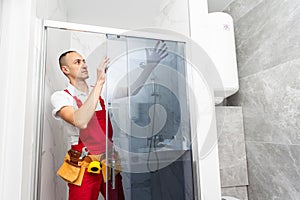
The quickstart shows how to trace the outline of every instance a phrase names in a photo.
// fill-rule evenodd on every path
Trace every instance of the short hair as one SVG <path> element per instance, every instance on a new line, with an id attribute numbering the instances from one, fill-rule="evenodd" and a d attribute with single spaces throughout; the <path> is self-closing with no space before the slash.
<path id="1" fill-rule="evenodd" d="M 62 69 L 62 66 L 67 65 L 66 61 L 65 57 L 66 59 L 67 54 L 74 52 L 77 52 L 73 50 L 69 50 L 71 51 L 67 51 L 61 54 L 59 58 L 59 61 L 60 69 Z"/>

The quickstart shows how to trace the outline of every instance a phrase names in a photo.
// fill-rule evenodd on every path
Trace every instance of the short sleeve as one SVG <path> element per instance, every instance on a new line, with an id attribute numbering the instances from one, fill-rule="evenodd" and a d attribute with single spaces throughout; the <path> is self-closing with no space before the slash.
<path id="1" fill-rule="evenodd" d="M 60 120 L 61 119 L 57 114 L 58 111 L 65 106 L 74 106 L 74 102 L 73 97 L 66 92 L 64 91 L 58 91 L 54 93 L 53 93 L 51 97 L 51 102 L 54 108 L 52 111 L 52 116 L 56 119 Z"/>

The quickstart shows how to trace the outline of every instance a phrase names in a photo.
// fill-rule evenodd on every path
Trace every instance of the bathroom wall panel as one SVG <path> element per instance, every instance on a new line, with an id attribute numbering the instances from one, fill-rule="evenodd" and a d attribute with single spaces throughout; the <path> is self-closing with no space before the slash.
<path id="1" fill-rule="evenodd" d="M 294 0 L 282 1 L 278 0 L 274 1 L 267 0 L 259 4 L 237 21 L 235 23 L 235 30 L 237 51 L 239 70 L 239 77 L 245 77 L 273 67 L 277 65 L 299 57 L 300 43 L 300 21 L 298 20 L 300 16 L 300 1 L 292 1 Z"/>
<path id="2" fill-rule="evenodd" d="M 247 141 L 254 141 L 284 144 L 300 144 L 299 132 L 300 128 L 300 116 L 299 112 L 300 106 L 299 101 L 300 103 L 300 59 L 295 59 L 267 70 L 245 78 L 240 79 L 240 88 L 239 94 L 229 99 L 232 105 L 241 105 L 243 108 L 245 132 Z"/>
<path id="3" fill-rule="evenodd" d="M 45 19 L 61 21 L 66 21 L 67 19 L 67 11 L 68 7 L 65 0 L 38 0 L 37 3 L 36 13 L 37 17 L 41 19 Z"/>
<path id="4" fill-rule="evenodd" d="M 234 0 L 231 4 L 224 9 L 223 12 L 229 13 L 232 17 L 235 23 L 237 21 L 246 14 L 262 2 L 264 1 L 262 0 Z"/>
<path id="5" fill-rule="evenodd" d="M 281 199 L 298 200 L 300 196 L 300 183 L 299 185 L 300 175 L 299 169 L 300 163 L 300 145 L 287 145 L 266 143 L 254 142 L 246 141 L 248 161 L 249 173 L 249 180 L 250 186 L 248 189 L 249 195 L 249 199 Z"/>
<path id="6" fill-rule="evenodd" d="M 243 107 L 246 146 L 248 165 L 249 185 L 248 189 L 249 193 L 249 199 L 253 200 L 260 199 L 289 199 L 294 200 L 299 199 L 299 134 L 300 127 L 299 120 L 300 97 L 299 78 L 300 67 L 299 52 L 300 26 L 299 22 L 300 10 L 300 2 L 291 0 L 283 1 L 278 0 L 274 1 L 266 0 L 258 4 L 246 13 L 240 19 L 237 9 L 232 9 L 238 4 L 243 7 L 252 7 L 252 3 L 248 1 L 235 1 L 225 10 L 235 17 L 235 26 L 236 34 L 238 67 L 240 75 L 240 90 L 236 95 L 228 99 L 228 105 L 238 105 Z"/>
<path id="7" fill-rule="evenodd" d="M 240 200 L 248 200 L 248 195 L 247 186 L 240 186 L 234 187 L 235 186 L 231 187 L 223 187 L 222 190 L 222 196 L 229 196 L 237 198 Z"/>
<path id="8" fill-rule="evenodd" d="M 155 26 L 159 28 L 168 29 L 182 34 L 188 36 L 190 35 L 190 28 L 188 8 L 188 1 L 184 0 L 185 1 L 179 0 L 165 0 L 160 4 L 159 11 L 159 12 L 154 22 Z M 187 9 L 182 9 L 182 8 L 186 8 Z"/>
<path id="9" fill-rule="evenodd" d="M 248 185 L 247 163 L 246 156 L 245 143 L 243 123 L 243 116 L 241 107 L 216 107 L 217 121 L 219 136 L 218 142 L 220 166 L 221 184 L 223 191 L 223 187 L 238 186 L 243 186 Z"/>

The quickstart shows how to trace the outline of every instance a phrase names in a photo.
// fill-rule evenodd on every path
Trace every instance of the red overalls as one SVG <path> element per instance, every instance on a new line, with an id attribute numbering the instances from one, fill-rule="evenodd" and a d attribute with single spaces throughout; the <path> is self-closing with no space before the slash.
<path id="1" fill-rule="evenodd" d="M 106 149 L 106 113 L 104 101 L 100 96 L 99 99 L 102 110 L 95 112 L 88 125 L 86 129 L 80 129 L 80 136 L 78 145 L 72 145 L 71 148 L 80 152 L 82 151 L 82 148 L 86 146 L 88 149 L 90 154 L 96 155 L 98 154 L 105 153 Z M 69 200 L 97 200 L 100 190 L 105 199 L 106 195 L 106 185 L 103 179 L 102 173 L 98 174 L 90 173 L 86 170 L 84 174 L 81 186 L 77 186 L 73 184 L 68 183 L 69 189 Z M 108 183 L 108 200 L 123 200 L 124 196 L 122 184 L 122 179 L 120 174 L 117 174 L 115 180 L 115 189 L 111 189 L 113 188 L 109 180 Z M 108 142 L 110 148 L 112 145 L 112 127 L 109 117 L 107 126 L 108 130 L 107 132 L 109 141 Z M 82 105 L 82 102 L 75 96 L 73 96 L 75 101 L 79 109 Z M 64 91 L 72 96 L 67 89 Z"/>

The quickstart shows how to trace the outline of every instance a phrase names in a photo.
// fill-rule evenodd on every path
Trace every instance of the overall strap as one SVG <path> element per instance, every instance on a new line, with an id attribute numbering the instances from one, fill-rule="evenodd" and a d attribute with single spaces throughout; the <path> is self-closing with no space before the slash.
<path id="1" fill-rule="evenodd" d="M 77 151 L 81 152 L 83 147 L 84 147 L 84 145 L 80 138 L 79 136 L 78 143 L 77 145 L 71 145 L 71 148 Z M 76 103 L 78 107 L 78 108 L 82 106 L 82 104 L 81 100 L 76 97 L 77 96 L 72 96 L 68 90 L 66 88 L 64 91 L 73 97 L 76 102 Z"/>
<path id="2" fill-rule="evenodd" d="M 76 102 L 76 103 L 79 109 L 81 107 L 82 105 L 82 104 L 81 100 L 76 97 L 77 96 L 72 96 L 70 92 L 66 89 L 64 91 L 66 92 L 73 97 Z"/>
<path id="3" fill-rule="evenodd" d="M 73 97 L 76 102 L 76 103 L 79 109 L 81 107 L 82 105 L 82 104 L 81 100 L 76 97 L 77 96 L 72 96 L 70 92 L 66 89 L 64 91 L 66 92 Z M 104 100 L 100 97 L 102 96 L 99 96 L 99 100 L 102 110 L 105 110 L 105 105 Z"/>
<path id="4" fill-rule="evenodd" d="M 102 108 L 102 110 L 105 110 L 105 105 L 104 101 L 101 97 L 100 95 L 99 100 L 100 104 Z"/>

